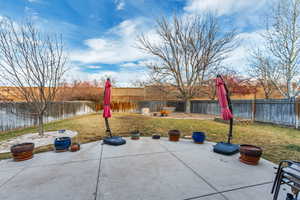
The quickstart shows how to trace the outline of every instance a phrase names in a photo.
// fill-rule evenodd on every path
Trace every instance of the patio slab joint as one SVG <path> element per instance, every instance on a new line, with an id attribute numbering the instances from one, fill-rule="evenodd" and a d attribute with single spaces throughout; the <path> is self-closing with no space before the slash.
<path id="1" fill-rule="evenodd" d="M 101 169 L 102 157 L 104 146 L 103 148 L 104 144 L 105 143 L 101 143 L 101 149 L 99 162 L 99 166 L 98 170 L 97 179 L 95 191 L 94 196 L 94 200 L 97 200 L 98 192 L 99 185 L 100 179 L 100 173 Z"/>

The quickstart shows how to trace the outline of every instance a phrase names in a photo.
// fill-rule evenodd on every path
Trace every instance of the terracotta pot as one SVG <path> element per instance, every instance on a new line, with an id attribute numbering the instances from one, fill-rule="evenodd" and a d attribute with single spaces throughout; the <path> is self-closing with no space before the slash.
<path id="1" fill-rule="evenodd" d="M 80 150 L 80 144 L 76 143 L 73 143 L 71 146 L 70 150 L 71 152 L 75 152 L 79 150 Z"/>
<path id="2" fill-rule="evenodd" d="M 180 135 L 181 134 L 179 130 L 170 130 L 168 133 L 169 137 L 169 141 L 174 141 L 175 142 L 179 141 Z"/>
<path id="3" fill-rule="evenodd" d="M 15 161 L 22 161 L 30 159 L 33 157 L 34 143 L 24 143 L 20 144 L 17 144 L 12 146 L 11 148 L 11 152 Z"/>
<path id="4" fill-rule="evenodd" d="M 263 151 L 262 148 L 252 145 L 251 145 L 244 144 L 240 145 L 240 156 L 239 160 L 244 163 L 247 164 L 252 165 L 256 165 L 258 164 Z"/>

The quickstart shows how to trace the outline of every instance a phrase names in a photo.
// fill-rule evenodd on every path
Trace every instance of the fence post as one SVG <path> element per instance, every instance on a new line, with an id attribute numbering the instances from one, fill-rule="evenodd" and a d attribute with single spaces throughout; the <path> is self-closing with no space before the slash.
<path id="1" fill-rule="evenodd" d="M 295 103 L 295 121 L 296 119 L 295 126 L 297 130 L 299 126 L 299 119 L 300 111 L 299 107 L 300 105 L 298 100 L 296 98 Z"/>
<path id="2" fill-rule="evenodd" d="M 255 92 L 254 97 L 252 101 L 252 118 L 251 119 L 253 123 L 255 121 L 256 107 L 256 94 Z"/>

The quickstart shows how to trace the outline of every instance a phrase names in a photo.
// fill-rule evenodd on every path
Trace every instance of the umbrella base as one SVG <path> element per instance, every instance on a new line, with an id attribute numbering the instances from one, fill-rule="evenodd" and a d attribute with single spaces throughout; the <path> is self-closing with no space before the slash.
<path id="1" fill-rule="evenodd" d="M 238 152 L 239 152 L 239 145 L 232 144 L 228 143 L 220 142 L 215 145 L 214 144 L 213 150 L 216 154 L 217 153 L 225 155 L 232 155 Z"/>
<path id="2" fill-rule="evenodd" d="M 113 145 L 113 146 L 117 146 L 121 145 L 126 144 L 126 140 L 119 136 L 113 136 L 111 137 L 107 137 L 103 139 L 104 144 Z"/>

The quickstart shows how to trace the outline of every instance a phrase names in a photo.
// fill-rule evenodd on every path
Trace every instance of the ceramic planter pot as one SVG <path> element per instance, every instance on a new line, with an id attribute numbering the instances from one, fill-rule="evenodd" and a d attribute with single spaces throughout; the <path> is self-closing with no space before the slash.
<path id="1" fill-rule="evenodd" d="M 69 137 L 59 137 L 55 139 L 54 144 L 54 145 L 56 152 L 60 152 L 67 151 L 71 145 L 71 138 Z"/>
<path id="2" fill-rule="evenodd" d="M 135 131 L 131 133 L 131 139 L 134 140 L 138 140 L 140 138 L 140 134 L 139 131 Z"/>
<path id="3" fill-rule="evenodd" d="M 153 134 L 152 137 L 152 139 L 160 139 L 161 136 L 158 134 Z"/>
<path id="4" fill-rule="evenodd" d="M 240 145 L 240 156 L 239 160 L 244 163 L 247 164 L 252 165 L 256 165 L 258 164 L 263 151 L 262 148 L 252 145 L 251 145 L 244 144 Z"/>
<path id="5" fill-rule="evenodd" d="M 22 144 L 17 144 L 12 146 L 11 148 L 11 152 L 15 161 L 22 161 L 30 159 L 33 157 L 34 143 L 20 143 Z"/>
<path id="6" fill-rule="evenodd" d="M 80 144 L 76 143 L 73 143 L 70 148 L 71 152 L 75 152 L 80 150 Z"/>
<path id="7" fill-rule="evenodd" d="M 179 130 L 170 130 L 168 133 L 169 137 L 169 141 L 174 141 L 175 142 L 179 141 L 180 135 L 181 134 Z"/>
<path id="8" fill-rule="evenodd" d="M 62 130 L 58 130 L 58 133 L 65 133 L 66 130 L 64 129 L 60 129 Z"/>
<path id="9" fill-rule="evenodd" d="M 193 132 L 192 137 L 195 143 L 199 144 L 203 144 L 205 140 L 206 136 L 204 132 Z"/>

